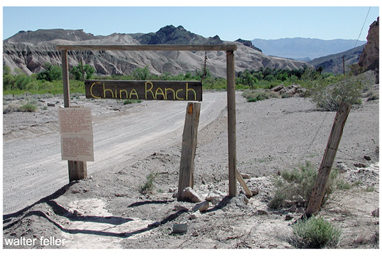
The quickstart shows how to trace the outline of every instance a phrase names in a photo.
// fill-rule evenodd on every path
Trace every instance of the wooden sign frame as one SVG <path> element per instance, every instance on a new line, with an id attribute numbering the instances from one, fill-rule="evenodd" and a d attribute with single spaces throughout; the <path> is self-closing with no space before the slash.
<path id="1" fill-rule="evenodd" d="M 227 99 L 228 121 L 228 156 L 229 178 L 229 196 L 233 197 L 237 195 L 236 170 L 236 118 L 235 95 L 235 74 L 234 53 L 237 49 L 236 44 L 227 44 L 223 45 L 57 45 L 56 49 L 61 51 L 62 62 L 64 97 L 64 106 L 69 108 L 70 104 L 69 71 L 68 73 L 68 50 L 103 50 L 126 51 L 226 51 L 227 69 Z M 69 178 L 78 178 L 85 169 L 85 176 L 86 174 L 86 162 L 68 161 L 69 173 Z"/>

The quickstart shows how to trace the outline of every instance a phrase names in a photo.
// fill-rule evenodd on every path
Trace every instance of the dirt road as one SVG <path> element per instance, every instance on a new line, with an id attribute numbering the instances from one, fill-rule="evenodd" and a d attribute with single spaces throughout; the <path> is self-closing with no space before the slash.
<path id="1" fill-rule="evenodd" d="M 93 111 L 94 118 L 93 123 L 95 162 L 88 162 L 88 176 L 95 172 L 107 169 L 111 172 L 120 170 L 139 158 L 145 157 L 159 148 L 165 148 L 181 140 L 187 102 L 147 101 L 125 111 L 108 113 L 101 115 Z M 68 183 L 67 161 L 61 161 L 61 153 L 59 135 L 58 131 L 53 132 L 33 137 L 26 137 L 3 141 L 3 210 L 4 214 L 19 210 L 52 193 L 64 185 Z M 216 119 L 226 107 L 226 92 L 204 93 L 199 128 L 201 129 Z"/>

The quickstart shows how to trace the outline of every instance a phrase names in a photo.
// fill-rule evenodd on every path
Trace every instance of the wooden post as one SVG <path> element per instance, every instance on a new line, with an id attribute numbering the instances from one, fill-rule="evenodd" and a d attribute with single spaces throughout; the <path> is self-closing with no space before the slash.
<path id="1" fill-rule="evenodd" d="M 178 199 L 179 201 L 183 200 L 181 192 L 187 187 L 193 187 L 194 181 L 194 175 L 193 177 L 194 169 L 194 159 L 196 150 L 197 142 L 197 137 L 201 105 L 200 103 L 195 103 L 189 102 L 187 106 L 186 113 L 182 144 L 181 157 L 179 177 L 178 192 Z"/>
<path id="2" fill-rule="evenodd" d="M 69 182 L 76 180 L 79 180 L 87 178 L 87 165 L 85 161 L 68 161 L 69 178 Z"/>
<path id="3" fill-rule="evenodd" d="M 336 154 L 342 135 L 343 131 L 351 106 L 349 103 L 341 103 L 337 112 L 333 125 L 332 129 L 322 161 L 320 167 L 315 186 L 312 192 L 305 215 L 309 217 L 312 215 L 317 213 L 321 205 L 322 200 L 324 196 L 326 185 L 329 178 L 330 173 Z"/>
<path id="4" fill-rule="evenodd" d="M 70 107 L 70 95 L 69 80 L 68 65 L 67 50 L 61 50 L 62 62 L 62 68 L 63 84 L 64 106 L 66 108 Z M 87 169 L 86 162 L 80 161 L 68 161 L 69 182 L 86 178 L 87 176 Z"/>
<path id="5" fill-rule="evenodd" d="M 68 65 L 67 50 L 61 50 L 62 64 L 62 68 L 63 86 L 64 103 L 64 107 L 66 108 L 70 106 L 70 95 L 69 80 L 69 76 L 68 72 L 69 68 Z"/>
<path id="6" fill-rule="evenodd" d="M 236 168 L 236 120 L 235 97 L 235 74 L 234 59 L 234 55 L 233 51 L 226 51 L 227 65 L 227 99 L 228 121 L 228 147 L 229 183 L 229 196 L 233 197 L 237 195 Z"/>

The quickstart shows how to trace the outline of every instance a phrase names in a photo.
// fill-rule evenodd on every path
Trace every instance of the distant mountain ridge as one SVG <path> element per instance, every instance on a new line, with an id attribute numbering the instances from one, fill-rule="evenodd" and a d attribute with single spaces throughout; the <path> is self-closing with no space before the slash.
<path id="1" fill-rule="evenodd" d="M 282 57 L 286 58 L 290 58 L 298 60 L 302 60 L 313 59 L 321 57 L 346 51 L 355 47 L 355 43 L 358 46 L 362 45 L 366 43 L 366 41 L 348 40 L 342 39 L 326 40 L 306 38 L 297 37 L 295 38 L 286 38 L 270 40 L 258 39 L 253 39 L 252 44 L 261 49 L 265 55 Z"/>
<path id="2" fill-rule="evenodd" d="M 38 73 L 42 71 L 44 63 L 50 63 L 54 65 L 61 65 L 61 52 L 56 50 L 56 45 L 61 44 L 125 44 L 129 45 L 148 44 L 236 44 L 238 48 L 235 52 L 235 72 L 245 71 L 246 69 L 257 70 L 261 67 L 265 68 L 288 69 L 299 69 L 310 65 L 304 62 L 265 55 L 249 41 L 241 40 L 233 42 L 224 42 L 217 36 L 206 38 L 186 30 L 181 26 L 176 27 L 168 25 L 153 33 L 136 33 L 132 34 L 116 33 L 106 36 L 96 36 L 90 33 L 86 33 L 82 30 L 67 30 L 59 29 L 28 31 L 22 31 L 3 41 L 3 64 L 8 66 L 13 70 L 18 67 L 26 74 Z M 95 51 L 68 51 L 68 62 L 70 67 L 75 66 L 83 59 L 86 64 L 90 64 L 95 68 L 98 75 L 115 75 L 129 74 L 138 67 L 142 68 L 147 66 L 152 74 L 162 74 L 167 72 L 174 75 L 181 73 L 200 71 L 204 63 L 204 51 Z M 209 51 L 207 55 L 207 67 L 213 76 L 226 77 L 226 60 L 224 51 Z"/>
<path id="3" fill-rule="evenodd" d="M 317 58 L 307 62 L 317 68 L 321 66 L 323 67 L 323 71 L 321 72 L 328 73 L 335 73 L 333 74 L 343 73 L 343 59 L 344 57 L 345 65 L 345 71 L 349 73 L 350 67 L 349 69 L 350 65 L 354 64 L 358 62 L 362 52 L 365 47 L 365 44 L 362 45 L 343 52 L 322 57 Z"/>
<path id="4" fill-rule="evenodd" d="M 85 33 L 82 29 L 78 30 L 51 29 L 40 29 L 36 31 L 20 31 L 13 36 L 3 41 L 5 43 L 24 43 L 37 44 L 53 40 L 58 39 L 73 41 L 78 41 L 91 40 L 100 38 L 90 33 Z"/>

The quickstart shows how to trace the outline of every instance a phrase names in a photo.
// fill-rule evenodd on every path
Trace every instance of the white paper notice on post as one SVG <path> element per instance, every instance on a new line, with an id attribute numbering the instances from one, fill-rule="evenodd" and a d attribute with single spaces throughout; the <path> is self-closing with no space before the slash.
<path id="1" fill-rule="evenodd" d="M 93 140 L 92 135 L 78 134 L 80 135 L 68 134 L 61 134 L 61 148 L 62 160 L 81 161 L 94 161 Z"/>
<path id="2" fill-rule="evenodd" d="M 92 124 L 91 107 L 70 107 L 68 108 L 60 108 L 58 111 L 61 139 L 61 152 L 62 160 L 81 161 L 94 161 L 94 154 L 93 135 Z"/>
<path id="3" fill-rule="evenodd" d="M 58 112 L 60 131 L 61 134 L 93 134 L 92 127 L 92 122 L 91 107 L 70 107 L 68 108 L 58 108 Z"/>

